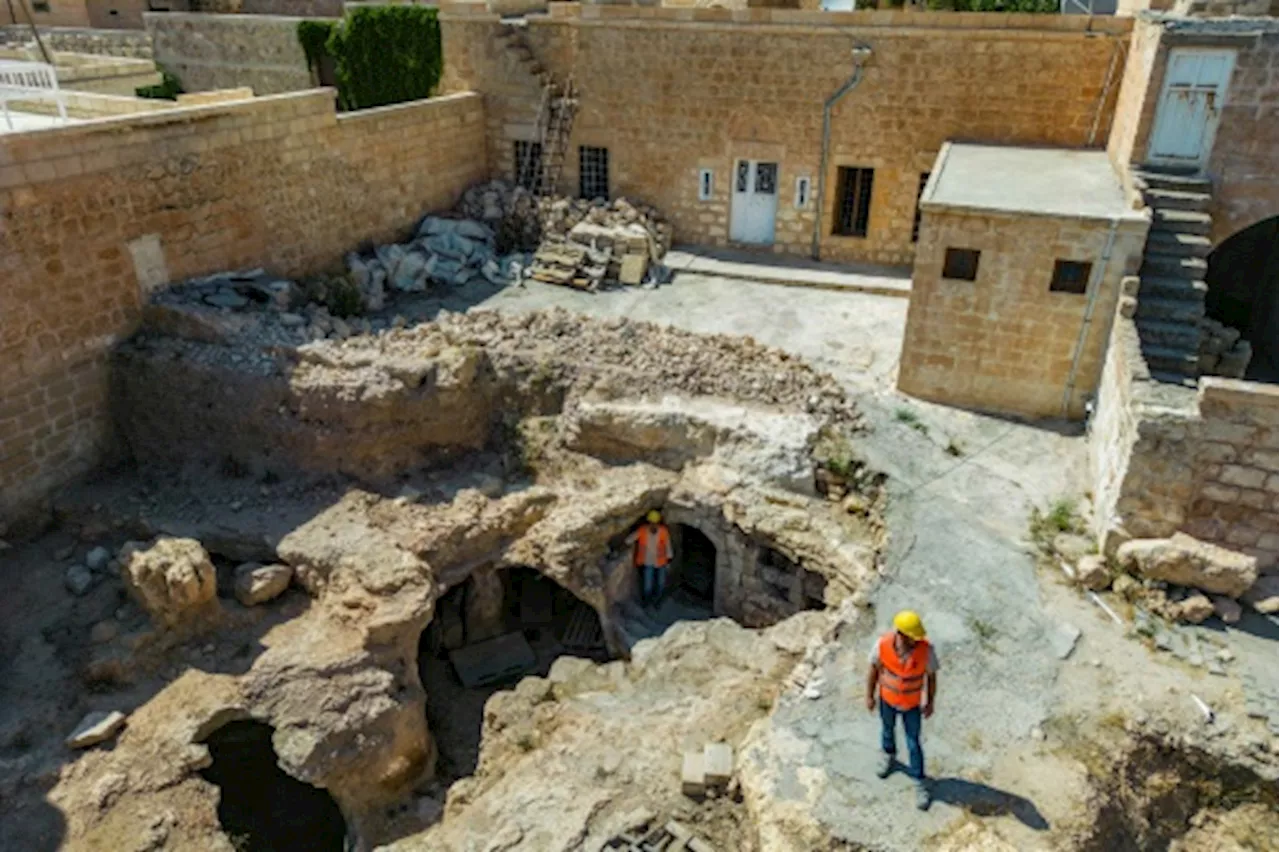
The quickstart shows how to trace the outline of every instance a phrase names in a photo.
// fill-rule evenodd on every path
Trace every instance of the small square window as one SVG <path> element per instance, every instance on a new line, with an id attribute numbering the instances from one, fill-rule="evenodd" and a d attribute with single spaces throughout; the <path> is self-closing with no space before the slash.
<path id="1" fill-rule="evenodd" d="M 698 197 L 700 201 L 708 201 L 712 199 L 713 195 L 714 182 L 713 177 L 713 170 L 709 169 L 699 169 L 699 186 Z"/>
<path id="2" fill-rule="evenodd" d="M 1077 294 L 1086 294 L 1092 265 L 1088 262 L 1082 262 L 1063 260 L 1055 260 L 1053 274 L 1050 286 L 1050 292 L 1061 292 Z"/>
<path id="3" fill-rule="evenodd" d="M 798 209 L 805 209 L 809 204 L 811 188 L 811 179 L 807 176 L 803 176 L 796 179 L 795 201 L 794 206 Z"/>
<path id="4" fill-rule="evenodd" d="M 968 249 L 946 248 L 943 271 L 943 278 L 954 280 L 969 281 L 975 281 L 977 274 L 980 255 L 980 251 Z"/>
<path id="5" fill-rule="evenodd" d="M 51 12 L 51 6 L 49 0 L 33 0 L 32 5 L 33 12 L 46 13 Z"/>
<path id="6" fill-rule="evenodd" d="M 609 198 L 609 153 L 607 148 L 586 146 L 579 146 L 580 196 L 589 200 Z"/>

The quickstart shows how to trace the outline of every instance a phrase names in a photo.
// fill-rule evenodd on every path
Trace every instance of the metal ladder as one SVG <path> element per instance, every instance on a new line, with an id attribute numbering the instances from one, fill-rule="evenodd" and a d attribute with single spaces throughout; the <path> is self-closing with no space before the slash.
<path id="1" fill-rule="evenodd" d="M 554 194 L 567 156 L 569 143 L 578 106 L 578 92 L 572 77 L 564 84 L 558 83 L 548 69 L 539 61 L 527 39 L 528 20 L 522 17 L 502 20 L 498 36 L 505 48 L 541 85 L 541 94 L 535 126 L 541 157 L 526 156 L 523 163 L 517 163 L 517 183 L 533 188 L 536 194 L 545 196 Z M 535 171 L 540 158 L 541 175 Z"/>

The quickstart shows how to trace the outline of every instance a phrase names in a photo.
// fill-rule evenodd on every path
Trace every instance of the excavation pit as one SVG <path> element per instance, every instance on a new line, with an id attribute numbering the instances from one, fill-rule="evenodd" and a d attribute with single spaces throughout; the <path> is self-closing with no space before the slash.
<path id="1" fill-rule="evenodd" d="M 567 655 L 603 662 L 611 658 L 606 646 L 601 621 L 595 610 L 549 578 L 531 568 L 517 567 L 503 570 L 482 569 L 448 590 L 437 603 L 435 615 L 419 639 L 418 671 L 426 693 L 426 718 L 440 751 L 437 776 L 448 783 L 474 773 L 478 761 L 485 703 L 489 697 L 529 675 L 547 676 L 555 660 Z"/>
<path id="2" fill-rule="evenodd" d="M 327 792 L 290 776 L 280 768 L 272 742 L 273 729 L 269 725 L 255 721 L 233 721 L 214 731 L 205 741 L 213 763 L 200 774 L 219 789 L 218 820 L 237 852 L 345 852 L 347 829 L 341 811 Z"/>

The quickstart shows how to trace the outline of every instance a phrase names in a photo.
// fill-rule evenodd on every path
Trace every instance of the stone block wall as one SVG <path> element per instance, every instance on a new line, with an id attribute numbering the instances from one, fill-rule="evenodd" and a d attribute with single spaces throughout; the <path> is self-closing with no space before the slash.
<path id="1" fill-rule="evenodd" d="M 424 211 L 449 207 L 467 185 L 486 178 L 483 100 L 471 92 L 337 116 L 331 89 L 94 121 L 56 129 L 0 137 L 0 326 L 0 520 L 35 503 L 52 488 L 92 466 L 113 444 L 106 403 L 108 349 L 136 327 L 146 293 L 169 282 L 225 269 L 262 266 L 286 275 L 299 275 L 339 263 L 343 253 L 362 240 L 384 242 L 399 239 Z"/>
<path id="2" fill-rule="evenodd" d="M 49 11 L 32 10 L 32 18 L 38 27 L 75 27 L 80 28 L 92 26 L 87 5 L 85 0 L 48 0 Z M 0 24 L 27 24 L 27 19 L 16 3 L 11 6 L 7 3 L 0 6 Z M 11 13 L 11 9 L 17 10 L 17 20 Z M 24 1 L 30 4 L 30 0 Z"/>
<path id="3" fill-rule="evenodd" d="M 779 162 L 775 252 L 809 255 L 818 208 L 813 198 L 796 206 L 796 179 L 807 176 L 816 194 L 821 157 L 823 102 L 851 77 L 853 43 L 864 42 L 874 50 L 862 80 L 835 109 L 820 238 L 824 259 L 907 265 L 914 255 L 912 232 L 919 185 L 946 138 L 1073 147 L 1105 144 L 1131 21 L 1070 16 L 872 11 L 843 13 L 769 9 L 685 9 L 556 3 L 546 18 L 530 20 L 528 36 L 538 58 L 562 80 L 572 75 L 582 94 L 561 190 L 577 188 L 579 145 L 608 147 L 611 191 L 656 204 L 674 223 L 677 240 L 708 245 L 728 245 L 732 179 L 737 158 Z M 478 4 L 457 4 L 441 7 L 445 62 L 442 90 L 475 89 L 487 96 L 491 168 L 497 174 L 512 174 L 514 140 L 533 138 L 539 90 L 537 83 L 497 42 L 497 17 L 475 9 Z M 867 237 L 833 236 L 838 169 L 844 165 L 875 169 Z M 699 200 L 699 169 L 714 172 L 710 199 Z"/>
<path id="4" fill-rule="evenodd" d="M 1256 556 L 1263 572 L 1275 573 L 1277 562 L 1277 480 L 1280 395 L 1276 386 L 1205 376 L 1195 389 L 1153 381 L 1138 348 L 1137 332 L 1131 319 L 1117 316 L 1089 435 L 1096 533 L 1104 545 L 1112 529 L 1137 538 L 1165 537 L 1179 531 Z"/>
<path id="5" fill-rule="evenodd" d="M 151 35 L 156 62 L 179 78 L 186 92 L 248 87 L 258 95 L 273 94 L 310 89 L 315 85 L 297 37 L 298 18 L 261 15 L 224 15 L 181 13 L 148 13 L 145 17 L 147 31 Z"/>
<path id="6" fill-rule="evenodd" d="M 142 30 L 97 29 L 74 27 L 51 27 L 39 26 L 39 32 L 49 50 L 62 52 L 140 58 L 151 58 L 152 54 L 150 37 Z M 0 26 L 0 46 L 35 46 L 28 27 L 24 25 Z M 0 22 L 5 19 L 0 11 Z"/>
<path id="7" fill-rule="evenodd" d="M 1033 215 L 985 212 L 926 204 L 923 213 L 911 297 L 900 360 L 898 388 L 908 394 L 953 405 L 1035 418 L 1084 417 L 1086 401 L 1096 389 L 1122 277 L 1139 264 L 1148 224 L 1144 221 L 1121 221 L 1083 341 L 1088 295 L 1049 291 L 1055 259 L 1099 262 L 1108 238 L 1109 222 Z M 941 277 L 947 247 L 980 250 L 977 281 L 957 281 Z M 1063 404 L 1069 380 L 1073 386 L 1066 411 Z"/>

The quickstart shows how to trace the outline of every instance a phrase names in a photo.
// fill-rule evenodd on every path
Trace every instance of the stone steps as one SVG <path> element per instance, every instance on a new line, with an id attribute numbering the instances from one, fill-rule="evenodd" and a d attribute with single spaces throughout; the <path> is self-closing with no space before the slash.
<path id="1" fill-rule="evenodd" d="M 1146 245 L 1146 255 L 1172 255 L 1206 258 L 1212 249 L 1212 243 L 1208 238 L 1198 234 L 1167 230 L 1154 227 L 1149 232 Z"/>
<path id="2" fill-rule="evenodd" d="M 1156 348 L 1174 350 L 1182 350 L 1190 353 L 1193 359 L 1197 358 L 1201 334 L 1198 323 L 1143 316 L 1135 319 L 1141 341 Z"/>
<path id="3" fill-rule="evenodd" d="M 1144 197 L 1149 206 L 1158 209 L 1202 211 L 1211 203 L 1211 196 L 1207 193 L 1168 189 L 1149 189 L 1144 191 Z"/>
<path id="4" fill-rule="evenodd" d="M 1205 305 L 1203 299 L 1194 299 L 1143 297 L 1137 301 L 1135 318 L 1143 320 L 1149 319 L 1187 323 L 1197 323 L 1205 314 Z"/>
<path id="5" fill-rule="evenodd" d="M 1195 279 L 1174 278 L 1159 276 L 1141 276 L 1139 287 L 1139 299 L 1145 298 L 1174 299 L 1186 301 L 1199 301 L 1202 305 L 1207 291 L 1207 285 L 1203 280 Z"/>
<path id="6" fill-rule="evenodd" d="M 1146 169 L 1138 169 L 1133 172 L 1135 185 L 1140 189 L 1157 189 L 1205 193 L 1211 192 L 1211 183 L 1207 179 L 1189 174 L 1162 173 Z"/>
<path id="7" fill-rule="evenodd" d="M 1207 263 L 1203 258 L 1159 253 L 1152 254 L 1148 248 L 1139 272 L 1141 276 L 1203 280 L 1207 271 Z"/>
<path id="8" fill-rule="evenodd" d="M 1142 354 L 1154 379 L 1162 375 L 1170 375 L 1180 377 L 1195 377 L 1198 371 L 1198 355 L 1184 350 L 1148 345 L 1143 340 L 1142 349 Z"/>
<path id="9" fill-rule="evenodd" d="M 1185 234 L 1206 235 L 1211 231 L 1212 219 L 1208 214 L 1197 211 L 1161 208 L 1154 208 L 1153 212 L 1153 228 L 1161 230 Z"/>

